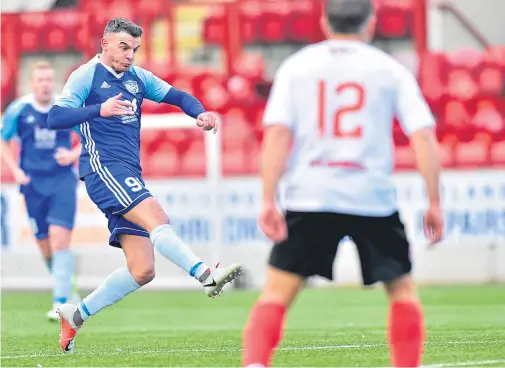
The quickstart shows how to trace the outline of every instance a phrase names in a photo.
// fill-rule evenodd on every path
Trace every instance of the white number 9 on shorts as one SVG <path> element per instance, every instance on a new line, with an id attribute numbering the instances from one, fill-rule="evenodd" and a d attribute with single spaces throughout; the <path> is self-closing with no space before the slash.
<path id="1" fill-rule="evenodd" d="M 141 190 L 142 190 L 143 186 L 139 179 L 138 179 L 134 177 L 127 177 L 124 182 L 129 187 L 130 187 L 132 192 L 137 192 Z"/>

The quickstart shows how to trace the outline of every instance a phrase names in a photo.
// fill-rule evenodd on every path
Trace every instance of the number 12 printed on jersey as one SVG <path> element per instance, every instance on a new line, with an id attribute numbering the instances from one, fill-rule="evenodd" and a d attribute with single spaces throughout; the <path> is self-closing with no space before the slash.
<path id="1" fill-rule="evenodd" d="M 355 127 L 348 131 L 343 131 L 341 125 L 342 117 L 345 115 L 356 113 L 363 109 L 365 102 L 365 89 L 361 84 L 353 82 L 348 82 L 337 85 L 335 89 L 330 91 L 327 90 L 327 84 L 324 80 L 319 82 L 318 97 L 318 110 L 319 134 L 324 137 L 327 133 L 327 129 L 332 129 L 331 134 L 333 137 L 340 138 L 361 138 L 363 134 L 362 130 L 362 126 L 360 122 L 356 122 Z M 332 110 L 333 121 L 329 128 L 326 119 L 326 114 L 328 107 L 328 94 L 333 93 L 340 97 L 345 93 L 353 93 L 357 96 L 355 102 L 340 106 L 333 111 Z"/>

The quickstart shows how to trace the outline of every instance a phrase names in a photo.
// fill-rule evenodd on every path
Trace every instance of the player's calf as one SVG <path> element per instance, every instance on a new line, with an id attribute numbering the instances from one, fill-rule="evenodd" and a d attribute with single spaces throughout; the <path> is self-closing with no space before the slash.
<path id="1" fill-rule="evenodd" d="M 219 295 L 222 291 L 224 286 L 238 277 L 241 272 L 241 264 L 236 264 L 222 269 L 212 268 L 210 267 L 198 257 L 194 253 L 175 233 L 169 224 L 168 217 L 159 204 L 153 197 L 148 197 L 138 204 L 128 212 L 123 215 L 125 219 L 138 225 L 145 229 L 149 232 L 151 241 L 160 254 L 171 261 L 197 280 L 203 285 L 208 296 L 213 297 Z"/>
<path id="2" fill-rule="evenodd" d="M 48 238 L 44 238 L 46 239 L 38 239 L 37 242 L 38 245 L 45 262 L 49 272 L 51 273 L 52 261 L 52 253 Z"/>
<path id="3" fill-rule="evenodd" d="M 125 234 L 120 235 L 121 246 L 125 254 L 127 261 L 128 269 L 131 275 L 138 285 L 142 286 L 145 285 L 154 279 L 155 275 L 155 263 L 153 246 L 148 238 Z"/>
<path id="4" fill-rule="evenodd" d="M 282 331 L 286 312 L 303 286 L 305 280 L 298 275 L 278 269 L 273 267 L 269 267 L 267 273 L 267 282 L 260 298 L 251 311 L 248 321 L 243 334 L 243 343 L 244 347 L 243 362 L 244 366 L 268 366 L 276 348 L 280 342 L 282 337 Z"/>

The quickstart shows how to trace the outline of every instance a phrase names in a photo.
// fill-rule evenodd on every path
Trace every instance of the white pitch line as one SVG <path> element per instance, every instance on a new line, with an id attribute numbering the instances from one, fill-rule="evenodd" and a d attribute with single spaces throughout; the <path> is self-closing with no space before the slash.
<path id="1" fill-rule="evenodd" d="M 232 348 L 214 349 L 210 348 L 194 349 L 166 349 L 160 350 L 124 351 L 116 347 L 115 351 L 90 351 L 72 354 L 74 356 L 86 356 L 90 355 L 105 356 L 123 354 L 137 355 L 154 354 L 194 353 L 213 352 L 239 352 L 243 350 L 240 348 Z M 358 344 L 354 345 L 343 345 L 321 346 L 293 347 L 284 347 L 277 350 L 297 351 L 298 350 L 319 350 L 354 349 L 375 347 L 384 346 L 381 344 Z M 62 353 L 60 354 L 40 354 L 22 355 L 4 356 L 0 359 L 18 359 L 44 357 L 53 357 L 64 356 Z"/>
<path id="2" fill-rule="evenodd" d="M 461 367 L 465 366 L 486 365 L 502 363 L 505 363 L 505 360 L 486 360 L 482 361 L 469 361 L 463 362 L 445 363 L 435 364 L 425 365 L 421 366 L 424 368 L 431 367 L 435 368 L 436 367 Z"/>
<path id="3" fill-rule="evenodd" d="M 91 355 L 100 356 L 110 356 L 122 354 L 138 355 L 159 354 L 192 353 L 217 352 L 241 352 L 242 348 L 231 348 L 215 349 L 211 348 L 193 349 L 186 349 L 182 348 L 178 349 L 149 350 L 135 351 L 131 351 L 115 348 L 114 350 L 104 351 L 94 351 L 78 352 L 71 355 L 74 356 L 87 356 Z M 347 344 L 345 345 L 313 346 L 287 347 L 282 347 L 277 350 L 284 351 L 300 351 L 323 350 L 354 349 L 362 349 L 382 347 L 387 347 L 387 344 Z M 490 341 L 446 341 L 426 342 L 425 345 L 444 345 L 467 344 L 465 345 L 481 344 L 500 343 L 500 340 Z M 1 356 L 0 359 L 21 359 L 34 358 L 57 357 L 61 357 L 66 356 L 62 353 L 56 354 L 48 354 L 42 353 L 40 354 L 17 355 Z M 431 367 L 437 367 L 440 365 L 434 365 Z M 495 363 L 486 363 L 490 365 Z M 501 361 L 496 362 L 501 364 Z"/>

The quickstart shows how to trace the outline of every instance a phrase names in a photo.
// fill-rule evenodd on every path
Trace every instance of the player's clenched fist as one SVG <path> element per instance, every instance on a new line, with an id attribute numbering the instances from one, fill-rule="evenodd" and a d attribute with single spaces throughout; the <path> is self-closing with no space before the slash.
<path id="1" fill-rule="evenodd" d="M 287 227 L 286 222 L 284 217 L 273 202 L 265 202 L 261 211 L 259 218 L 259 226 L 266 236 L 274 242 L 279 242 L 287 238 Z"/>
<path id="2" fill-rule="evenodd" d="M 218 128 L 218 118 L 215 114 L 208 112 L 204 112 L 199 115 L 196 122 L 197 126 L 202 128 L 202 130 L 206 131 L 213 130 L 214 135 L 217 132 Z"/>
<path id="3" fill-rule="evenodd" d="M 105 117 L 115 116 L 130 115 L 134 114 L 133 108 L 133 104 L 128 101 L 121 100 L 123 94 L 119 93 L 119 94 L 115 96 L 110 98 L 105 102 L 101 104 L 100 112 L 100 116 Z"/>

